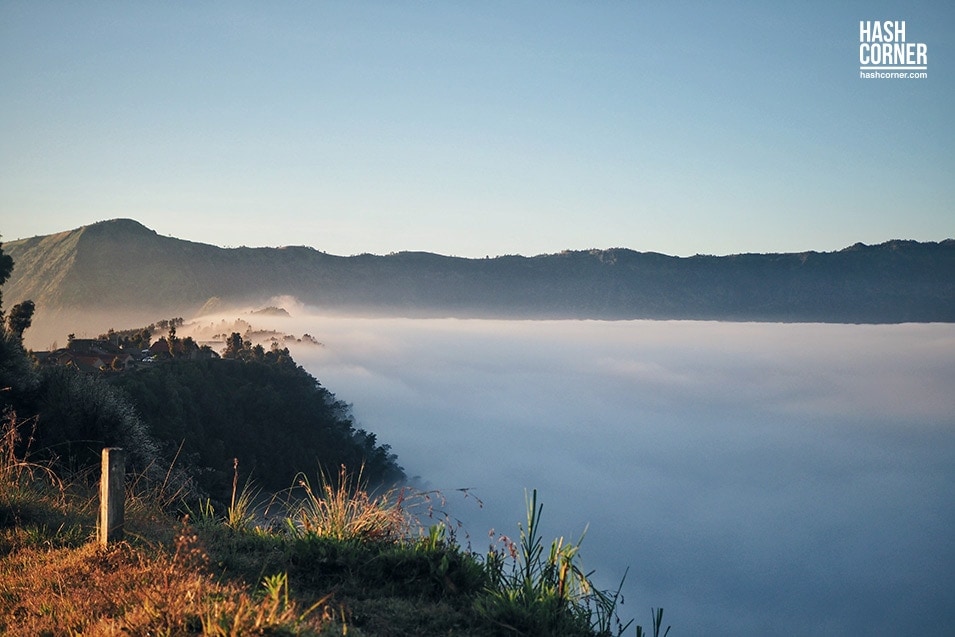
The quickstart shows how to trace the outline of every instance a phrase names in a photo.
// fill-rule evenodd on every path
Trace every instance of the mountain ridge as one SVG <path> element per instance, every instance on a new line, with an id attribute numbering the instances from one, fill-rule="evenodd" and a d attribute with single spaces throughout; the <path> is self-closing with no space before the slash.
<path id="1" fill-rule="evenodd" d="M 384 255 L 334 256 L 306 246 L 224 248 L 160 235 L 133 219 L 118 219 L 95 223 L 69 231 L 5 243 L 2 249 L 14 259 L 14 271 L 3 292 L 8 305 L 31 298 L 41 312 L 110 311 L 132 307 L 151 312 L 194 313 L 214 296 L 232 304 L 257 303 L 286 294 L 320 310 L 394 316 L 443 316 L 494 318 L 680 319 L 865 323 L 955 321 L 955 240 L 924 242 L 896 239 L 876 245 L 855 244 L 834 252 L 768 253 L 682 257 L 620 248 L 573 250 L 528 257 L 519 255 L 474 259 L 423 252 L 401 252 Z"/>

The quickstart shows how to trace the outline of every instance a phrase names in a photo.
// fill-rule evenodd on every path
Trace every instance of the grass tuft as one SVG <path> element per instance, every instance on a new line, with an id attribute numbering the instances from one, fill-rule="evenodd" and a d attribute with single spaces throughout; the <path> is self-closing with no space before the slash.
<path id="1" fill-rule="evenodd" d="M 525 495 L 527 513 L 526 526 L 519 525 L 520 538 L 516 546 L 505 537 L 505 549 L 492 549 L 488 554 L 486 564 L 492 576 L 492 587 L 485 598 L 478 601 L 478 612 L 493 623 L 518 634 L 575 635 L 593 635 L 595 613 L 592 603 L 602 601 L 602 597 L 593 595 L 594 589 L 587 574 L 579 566 L 579 551 L 583 533 L 577 543 L 567 542 L 562 538 L 553 539 L 547 552 L 538 527 L 544 505 L 538 503 L 536 490 L 529 496 Z"/>
<path id="2" fill-rule="evenodd" d="M 298 484 L 304 491 L 305 497 L 295 509 L 290 519 L 291 527 L 301 535 L 347 541 L 382 543 L 391 543 L 406 537 L 410 527 L 403 508 L 403 492 L 399 490 L 389 490 L 377 496 L 370 495 L 361 468 L 356 475 L 349 474 L 343 464 L 335 481 L 323 472 L 320 476 L 320 484 L 317 494 L 304 474 L 299 474 Z"/>

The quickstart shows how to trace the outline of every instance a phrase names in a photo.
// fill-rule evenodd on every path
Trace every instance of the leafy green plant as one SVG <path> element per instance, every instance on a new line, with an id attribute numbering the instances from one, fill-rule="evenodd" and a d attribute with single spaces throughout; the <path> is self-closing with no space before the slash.
<path id="1" fill-rule="evenodd" d="M 263 578 L 262 587 L 267 597 L 276 602 L 280 601 L 288 606 L 288 578 L 287 573 L 280 573 Z"/>
<path id="2" fill-rule="evenodd" d="M 195 516 L 196 524 L 201 527 L 214 527 L 219 525 L 220 519 L 210 498 L 206 498 L 199 501 L 197 505 L 197 515 Z"/>
<path id="3" fill-rule="evenodd" d="M 402 593 L 411 593 L 431 599 L 450 599 L 478 594 L 487 589 L 489 581 L 485 570 L 477 555 L 462 549 L 452 538 L 444 521 L 431 526 L 416 539 L 397 543 L 380 552 L 377 562 L 381 565 L 383 577 L 394 581 L 403 589 Z"/>
<path id="4" fill-rule="evenodd" d="M 575 543 L 567 542 L 561 537 L 553 540 L 547 552 L 539 528 L 543 505 L 538 503 L 536 490 L 530 496 L 524 495 L 527 511 L 526 527 L 519 524 L 520 538 L 516 545 L 505 539 L 506 551 L 511 557 L 511 570 L 507 570 L 505 566 L 507 560 L 505 551 L 490 551 L 486 564 L 493 585 L 477 603 L 479 613 L 491 621 L 505 628 L 525 634 L 560 635 L 592 635 L 595 614 L 592 604 L 607 599 L 606 596 L 595 596 L 589 573 L 584 573 L 579 564 L 579 551 L 584 535 Z"/>
<path id="5" fill-rule="evenodd" d="M 616 635 L 621 636 L 633 622 L 633 618 L 623 624 L 617 612 L 618 605 L 622 602 L 621 590 L 630 569 L 626 570 L 616 590 L 612 592 L 594 589 L 591 595 L 590 606 L 593 611 L 592 624 L 597 635 L 603 636 Z"/>

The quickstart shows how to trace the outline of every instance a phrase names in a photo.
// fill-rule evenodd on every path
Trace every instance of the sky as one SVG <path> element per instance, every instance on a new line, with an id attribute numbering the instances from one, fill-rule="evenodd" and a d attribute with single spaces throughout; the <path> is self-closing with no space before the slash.
<path id="1" fill-rule="evenodd" d="M 828 250 L 898 238 L 937 241 L 954 236 L 955 99 L 955 5 L 949 2 L 462 2 L 62 2 L 1 0 L 0 5 L 0 233 L 5 241 L 57 232 L 112 218 L 133 218 L 162 234 L 223 246 L 307 245 L 341 255 L 417 250 L 472 257 L 617 247 L 679 255 Z M 862 79 L 859 70 L 860 20 L 905 20 L 907 41 L 928 45 L 927 79 Z"/>

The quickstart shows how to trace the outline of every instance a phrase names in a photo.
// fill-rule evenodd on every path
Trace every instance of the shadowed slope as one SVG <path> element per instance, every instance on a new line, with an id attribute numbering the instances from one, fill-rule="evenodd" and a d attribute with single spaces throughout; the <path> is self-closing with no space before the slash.
<path id="1" fill-rule="evenodd" d="M 152 312 L 194 313 L 212 296 L 229 303 L 256 303 L 277 295 L 292 295 L 319 309 L 399 316 L 429 316 L 620 319 L 635 318 L 844 322 L 955 321 L 955 242 L 890 241 L 874 247 L 858 244 L 837 252 L 678 257 L 621 249 L 569 251 L 548 255 L 465 259 L 411 251 L 387 255 L 332 256 L 308 247 L 226 249 L 162 236 L 129 219 L 102 222 L 64 233 L 13 242 L 3 246 L 17 264 L 6 289 L 10 303 L 31 297 L 45 311 L 139 309 Z"/>

